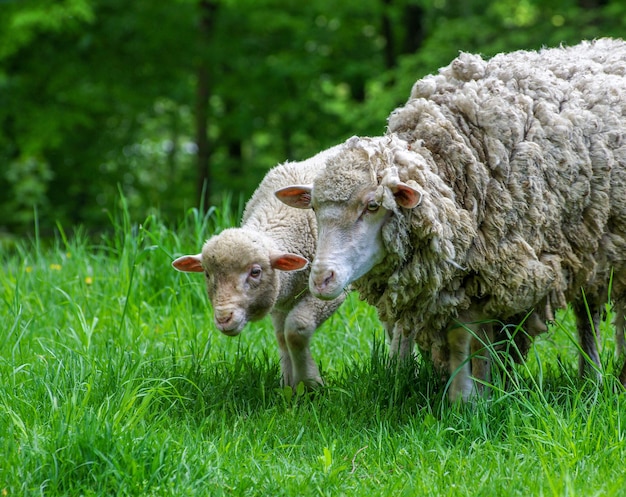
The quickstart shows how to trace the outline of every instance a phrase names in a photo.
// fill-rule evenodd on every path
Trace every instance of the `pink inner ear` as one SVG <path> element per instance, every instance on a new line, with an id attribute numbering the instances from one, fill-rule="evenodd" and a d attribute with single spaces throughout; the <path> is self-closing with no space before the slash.
<path id="1" fill-rule="evenodd" d="M 404 208 L 411 209 L 419 205 L 422 197 L 420 192 L 407 185 L 403 183 L 398 183 L 393 190 L 394 191 L 394 195 L 399 206 Z"/>
<path id="2" fill-rule="evenodd" d="M 271 264 L 272 268 L 284 271 L 292 271 L 302 269 L 306 267 L 309 261 L 305 258 L 296 254 L 291 254 L 287 253 L 276 257 L 271 258 Z"/>
<path id="3" fill-rule="evenodd" d="M 311 191 L 310 187 L 294 186 L 283 188 L 275 192 L 276 197 L 289 206 L 303 209 L 310 208 L 311 202 Z"/>
<path id="4" fill-rule="evenodd" d="M 172 266 L 176 269 L 183 272 L 203 272 L 204 270 L 201 263 L 201 258 L 200 254 L 196 255 L 189 255 L 183 256 L 177 259 L 172 262 Z"/>

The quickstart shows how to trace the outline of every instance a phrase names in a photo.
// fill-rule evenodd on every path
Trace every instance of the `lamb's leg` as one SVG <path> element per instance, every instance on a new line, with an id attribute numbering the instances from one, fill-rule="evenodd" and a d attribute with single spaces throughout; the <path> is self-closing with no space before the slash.
<path id="1" fill-rule="evenodd" d="M 271 315 L 279 350 L 280 363 L 281 369 L 281 380 L 282 386 L 289 386 L 294 387 L 293 370 L 291 358 L 284 331 L 286 314 L 282 312 L 274 310 Z"/>
<path id="2" fill-rule="evenodd" d="M 600 321 L 600 313 L 597 307 L 590 303 L 587 304 L 589 311 L 583 302 L 575 302 L 573 308 L 576 318 L 579 342 L 582 352 L 579 356 L 579 375 L 591 374 L 600 380 L 601 376 L 601 363 L 598 351 L 598 347 L 600 343 L 600 331 L 599 327 Z M 588 362 L 593 361 L 595 368 Z M 588 317 L 591 316 L 591 321 Z"/>
<path id="3" fill-rule="evenodd" d="M 323 301 L 306 294 L 288 314 L 285 323 L 284 333 L 292 368 L 292 381 L 291 386 L 295 388 L 302 381 L 307 388 L 312 389 L 323 384 L 319 371 L 310 351 L 310 340 L 316 330 L 339 306 L 344 301 L 344 295 L 332 301 Z"/>

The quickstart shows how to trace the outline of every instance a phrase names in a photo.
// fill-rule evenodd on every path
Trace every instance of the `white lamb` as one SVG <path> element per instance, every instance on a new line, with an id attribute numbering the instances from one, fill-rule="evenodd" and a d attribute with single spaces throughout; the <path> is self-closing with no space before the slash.
<path id="1" fill-rule="evenodd" d="M 205 272 L 208 297 L 213 306 L 215 326 L 227 336 L 237 336 L 249 321 L 256 321 L 270 313 L 278 342 L 283 384 L 295 388 L 301 381 L 309 389 L 323 383 L 318 368 L 310 353 L 309 342 L 314 332 L 340 305 L 345 297 L 343 292 L 332 299 L 323 301 L 313 297 L 308 289 L 309 270 L 304 270 L 314 255 L 317 232 L 315 216 L 309 211 L 297 211 L 286 206 L 275 198 L 274 191 L 289 184 L 310 182 L 324 166 L 325 159 L 337 151 L 335 146 L 305 161 L 278 165 L 268 172 L 246 205 L 240 227 L 227 229 L 206 241 L 200 254 L 182 256 L 171 263 L 175 268 L 184 272 Z"/>
<path id="2" fill-rule="evenodd" d="M 381 319 L 414 336 L 419 347 L 450 380 L 449 398 L 466 400 L 477 391 L 469 373 L 471 336 L 490 339 L 481 326 L 486 320 L 515 320 L 534 309 L 535 331 L 542 331 L 542 321 L 553 319 L 553 311 L 570 303 L 576 314 L 582 350 L 599 367 L 597 324 L 612 281 L 611 296 L 622 326 L 626 288 L 626 42 L 604 39 L 571 47 L 499 55 L 487 61 L 476 55 L 462 54 L 437 74 L 417 81 L 406 104 L 392 113 L 386 137 L 349 139 L 311 185 L 285 188 L 276 195 L 294 207 L 314 207 L 319 229 L 317 253 L 310 274 L 311 293 L 321 298 L 335 298 L 351 283 L 364 299 L 376 306 Z M 626 365 L 619 377 L 626 387 Z"/>

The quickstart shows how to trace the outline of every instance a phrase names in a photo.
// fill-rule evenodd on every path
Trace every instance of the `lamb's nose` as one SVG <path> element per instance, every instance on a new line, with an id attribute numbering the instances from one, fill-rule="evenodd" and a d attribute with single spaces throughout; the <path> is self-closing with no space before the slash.
<path id="1" fill-rule="evenodd" d="M 218 325 L 222 327 L 226 325 L 232 320 L 233 316 L 233 312 L 229 310 L 229 312 L 220 313 L 216 313 L 215 318 L 215 320 Z"/>

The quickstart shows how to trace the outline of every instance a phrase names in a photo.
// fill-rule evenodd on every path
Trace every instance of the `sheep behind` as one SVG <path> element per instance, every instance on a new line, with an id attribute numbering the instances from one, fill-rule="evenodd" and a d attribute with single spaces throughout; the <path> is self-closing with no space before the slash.
<path id="1" fill-rule="evenodd" d="M 499 55 L 486 62 L 476 55 L 462 54 L 438 74 L 416 82 L 407 105 L 393 113 L 389 120 L 389 131 L 413 143 L 424 145 L 437 158 L 441 173 L 452 185 L 464 164 L 466 183 L 454 192 L 466 201 L 465 208 L 483 214 L 478 235 L 483 243 L 491 243 L 487 253 L 507 252 L 501 241 L 507 236 L 505 230 L 520 222 L 524 239 L 540 255 L 534 271 L 554 273 L 556 290 L 550 290 L 535 308 L 545 320 L 553 320 L 553 310 L 571 302 L 575 314 L 582 353 L 579 362 L 579 371 L 601 368 L 598 350 L 600 314 L 610 291 L 615 308 L 616 341 L 618 354 L 623 352 L 623 313 L 625 280 L 624 265 L 624 234 L 626 230 L 626 203 L 623 177 L 626 160 L 625 118 L 626 112 L 626 45 L 622 40 L 601 39 L 572 47 L 531 52 Z M 454 126 L 489 171 L 481 178 L 461 150 L 444 150 L 449 130 L 441 133 L 423 133 L 424 127 L 412 128 L 416 115 L 426 124 L 428 111 L 410 109 L 425 101 L 440 102 L 442 112 L 455 116 Z M 499 269 L 495 276 L 523 287 L 522 280 L 529 275 L 512 267 L 508 279 Z M 478 204 L 471 188 L 488 190 Z M 515 289 L 506 290 L 503 284 L 499 295 L 516 295 Z M 516 251 L 520 244 L 513 240 L 508 250 Z M 510 217 L 506 219 L 499 215 L 503 206 Z M 608 288 L 613 270 L 613 289 Z M 483 282 L 476 278 L 474 284 L 480 286 Z"/>
<path id="2" fill-rule="evenodd" d="M 620 307 L 626 296 L 626 66 L 626 42 L 605 39 L 572 47 L 498 55 L 489 61 L 463 53 L 437 75 L 418 80 L 407 103 L 390 115 L 386 137 L 350 139 L 309 188 L 287 190 L 292 201 L 299 196 L 315 208 L 319 228 L 318 247 L 309 282 L 314 295 L 330 299 L 352 282 L 363 298 L 377 307 L 381 321 L 396 323 L 397 329 L 414 331 L 418 345 L 451 380 L 450 397 L 467 399 L 475 389 L 469 378 L 470 329 L 479 336 L 481 321 L 515 319 L 533 309 L 540 322 L 553 318 L 554 310 L 571 303 L 577 314 L 581 344 L 594 362 L 599 362 L 593 323 L 597 323 L 612 278 L 612 300 Z M 582 310 L 590 306 L 591 323 Z"/>

